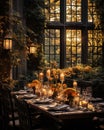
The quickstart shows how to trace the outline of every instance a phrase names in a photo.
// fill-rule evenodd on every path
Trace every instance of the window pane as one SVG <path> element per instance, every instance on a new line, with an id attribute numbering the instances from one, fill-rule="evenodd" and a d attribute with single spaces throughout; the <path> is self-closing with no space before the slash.
<path id="1" fill-rule="evenodd" d="M 45 6 L 46 6 L 45 10 L 46 20 L 49 21 L 59 21 L 60 19 L 60 0 L 55 0 L 57 1 L 53 0 L 45 0 Z"/>
<path id="2" fill-rule="evenodd" d="M 95 6 L 95 3 L 90 1 L 91 0 L 88 0 L 88 22 L 93 22 L 95 18 L 96 20 L 97 16 L 96 18 L 97 14 L 96 16 Z"/>
<path id="3" fill-rule="evenodd" d="M 88 58 L 89 64 L 94 65 L 92 66 L 97 66 L 101 64 L 102 62 L 101 63 L 102 58 L 101 60 L 102 50 L 102 35 L 101 31 L 97 30 L 89 30 L 88 33 Z"/>
<path id="4" fill-rule="evenodd" d="M 66 0 L 66 21 L 69 22 L 81 22 L 81 0 Z"/>
<path id="5" fill-rule="evenodd" d="M 57 62 L 59 67 L 60 62 L 60 30 L 56 29 L 46 29 L 45 32 L 45 43 L 44 50 L 45 58 L 48 63 L 50 63 L 50 61 L 54 61 L 53 60 Z M 48 40 L 48 44 L 47 42 Z"/>
<path id="6" fill-rule="evenodd" d="M 81 63 L 81 30 L 67 30 L 66 33 L 66 52 L 67 66 L 75 65 L 79 63 Z"/>

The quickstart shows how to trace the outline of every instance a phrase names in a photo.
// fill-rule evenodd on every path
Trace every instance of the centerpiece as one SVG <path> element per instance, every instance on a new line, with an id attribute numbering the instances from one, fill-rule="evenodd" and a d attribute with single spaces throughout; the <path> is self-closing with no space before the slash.
<path id="1" fill-rule="evenodd" d="M 28 87 L 33 89 L 33 91 L 34 95 L 37 91 L 40 91 L 42 86 L 41 87 L 41 82 L 38 80 L 36 79 L 26 85 L 28 86 Z"/>
<path id="2" fill-rule="evenodd" d="M 58 95 L 57 99 L 60 100 L 64 100 L 64 102 L 70 104 L 68 105 L 73 106 L 74 99 L 78 94 L 75 88 L 66 88 L 59 94 L 61 95 Z"/>

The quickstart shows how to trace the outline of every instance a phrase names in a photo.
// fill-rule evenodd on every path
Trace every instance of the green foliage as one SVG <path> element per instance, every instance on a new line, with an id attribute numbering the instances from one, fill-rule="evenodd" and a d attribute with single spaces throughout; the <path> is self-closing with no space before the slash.
<path id="1" fill-rule="evenodd" d="M 36 70 L 40 70 L 43 65 L 43 59 L 42 44 L 44 41 L 44 24 L 45 20 L 44 11 L 43 12 L 44 8 L 44 0 L 24 0 L 24 15 L 26 19 L 26 28 L 27 36 L 28 36 L 30 41 L 28 41 L 29 44 L 33 43 L 37 45 L 38 45 L 37 48 L 37 52 L 34 54 L 29 54 L 28 57 L 28 65 L 27 63 L 28 71 L 29 73 Z"/>
<path id="2" fill-rule="evenodd" d="M 27 33 L 31 39 L 32 40 L 36 39 L 38 43 L 43 43 L 43 39 L 44 35 L 43 34 L 44 28 L 44 24 L 45 18 L 43 8 L 44 10 L 44 0 L 24 0 L 24 6 L 25 4 L 24 9 L 24 14 L 26 19 Z"/>
<path id="3" fill-rule="evenodd" d="M 96 23 L 96 27 L 102 30 L 104 30 L 104 0 L 90 0 L 90 1 L 95 3 L 95 7 L 97 7 L 95 9 L 97 13 L 97 19 L 95 25 Z"/>
<path id="4" fill-rule="evenodd" d="M 34 59 L 35 67 L 32 71 L 34 71 L 34 69 L 38 69 L 42 67 L 39 66 L 42 66 L 42 59 L 43 53 L 42 55 L 42 50 L 41 46 L 43 42 L 44 35 L 43 30 L 44 32 L 44 22 L 45 18 L 43 12 L 44 4 L 44 0 L 23 0 L 23 18 L 20 13 L 19 11 L 13 10 L 11 17 L 10 15 L 9 8 L 11 5 L 12 4 L 8 1 L 10 0 L 1 0 L 0 3 L 0 52 L 1 60 L 0 67 L 2 71 L 1 71 L 0 75 L 3 75 L 4 71 L 5 68 L 5 75 L 4 73 L 3 79 L 6 78 L 10 77 L 9 76 L 11 65 L 14 66 L 18 66 L 16 65 L 21 64 L 21 56 L 23 55 L 25 59 L 27 58 L 31 65 L 30 64 L 30 69 L 32 65 L 33 67 L 33 62 L 32 62 Z M 3 40 L 8 33 L 12 34 L 13 44 L 13 49 L 9 53 L 7 52 L 4 54 L 5 52 L 3 51 L 5 51 L 2 47 Z M 29 47 L 31 43 L 36 44 L 35 41 L 39 45 L 37 48 L 37 53 L 35 54 L 30 58 L 30 55 L 28 55 L 28 47 Z M 4 56 L 8 55 L 9 58 L 3 59 L 4 55 L 6 55 Z M 21 54 L 21 52 L 24 52 L 24 54 Z M 30 41 L 28 40 L 29 38 L 30 40 Z M 6 62 L 3 61 L 7 60 L 6 61 Z M 25 20 L 25 25 L 24 23 Z M 6 66 L 8 65 L 9 67 Z"/>

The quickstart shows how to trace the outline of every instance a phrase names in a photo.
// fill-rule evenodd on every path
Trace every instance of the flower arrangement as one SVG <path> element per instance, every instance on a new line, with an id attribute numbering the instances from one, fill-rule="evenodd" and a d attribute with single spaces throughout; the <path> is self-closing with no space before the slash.
<path id="1" fill-rule="evenodd" d="M 74 97 L 77 96 L 77 92 L 76 89 L 72 88 L 67 88 L 63 90 L 62 93 L 63 94 Z"/>
<path id="2" fill-rule="evenodd" d="M 28 87 L 31 88 L 36 87 L 41 88 L 41 84 L 39 80 L 35 79 L 37 80 L 33 80 L 32 82 L 27 84 Z"/>
<path id="3" fill-rule="evenodd" d="M 72 105 L 74 100 L 74 96 L 75 98 L 78 94 L 76 90 L 77 89 L 71 88 L 67 88 L 63 89 L 63 91 L 58 95 L 57 99 L 68 103 L 68 105 L 69 103 L 71 107 Z"/>
<path id="4" fill-rule="evenodd" d="M 87 66 L 84 67 L 84 72 L 86 72 L 87 73 L 92 71 L 92 67 L 87 65 Z"/>
<path id="5" fill-rule="evenodd" d="M 70 67 L 63 69 L 64 72 L 66 77 L 69 77 L 73 79 L 77 78 L 78 79 L 87 79 L 93 77 L 92 74 L 93 76 L 95 71 L 94 68 L 90 67 L 92 66 L 86 65 L 78 64 L 80 65 L 78 65 L 71 67 Z"/>
<path id="6" fill-rule="evenodd" d="M 38 80 L 36 79 L 34 80 L 30 83 L 27 84 L 28 87 L 33 89 L 33 90 L 34 95 L 36 91 L 40 91 L 42 87 L 41 82 Z"/>

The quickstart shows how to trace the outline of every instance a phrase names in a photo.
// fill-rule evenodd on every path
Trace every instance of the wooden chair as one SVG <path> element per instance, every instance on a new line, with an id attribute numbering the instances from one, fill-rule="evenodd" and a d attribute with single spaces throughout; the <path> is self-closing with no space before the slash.
<path id="1" fill-rule="evenodd" d="M 17 108 L 18 110 L 20 125 L 20 130 L 30 130 L 41 129 L 40 122 L 39 123 L 40 114 L 41 113 L 37 112 L 31 108 L 29 106 L 26 101 L 21 99 L 19 100 L 20 99 L 15 99 Z"/>
<path id="2" fill-rule="evenodd" d="M 2 102 L 1 91 L 0 93 L 0 130 L 3 130 L 4 128 L 4 124 L 2 114 L 3 113 L 2 110 L 3 112 L 2 106 Z"/>
<path id="3" fill-rule="evenodd" d="M 18 113 L 16 109 L 14 100 L 13 99 L 11 94 L 11 90 L 9 89 L 8 85 L 4 85 L 2 89 L 2 87 L 0 88 L 1 98 L 1 111 L 2 111 L 1 115 L 4 126 L 3 124 L 3 130 L 8 130 L 9 126 L 13 127 L 14 128 L 19 127 L 19 118 Z"/>
<path id="4" fill-rule="evenodd" d="M 20 124 L 20 130 L 52 130 L 54 129 L 50 129 L 53 127 L 51 125 L 51 128 L 49 128 L 49 124 L 44 123 L 49 121 L 50 120 L 46 117 L 40 112 L 29 106 L 29 105 L 25 100 L 19 99 L 14 99 L 16 100 L 16 104 L 18 109 Z"/>
<path id="5" fill-rule="evenodd" d="M 94 125 L 96 129 L 97 130 L 104 130 L 104 118 L 102 117 L 94 117 L 93 119 Z"/>

